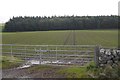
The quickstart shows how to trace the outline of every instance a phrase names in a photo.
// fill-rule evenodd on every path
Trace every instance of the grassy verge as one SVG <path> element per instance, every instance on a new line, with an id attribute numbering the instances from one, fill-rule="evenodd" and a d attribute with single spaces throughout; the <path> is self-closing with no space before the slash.
<path id="1" fill-rule="evenodd" d="M 32 67 L 30 67 L 28 68 L 29 72 L 33 73 L 34 72 L 42 70 L 46 70 L 52 68 L 51 66 L 40 65 L 36 65 Z"/>
<path id="2" fill-rule="evenodd" d="M 84 67 L 70 67 L 62 69 L 57 71 L 57 73 L 62 75 L 63 73 L 65 77 L 68 78 L 89 78 L 88 71 L 87 73 L 88 67 L 90 64 L 94 64 L 94 62 L 90 62 L 92 63 L 88 64 Z"/>
<path id="3" fill-rule="evenodd" d="M 89 73 L 89 77 L 94 78 L 101 78 L 99 79 L 104 78 L 108 78 L 108 79 L 112 78 L 116 78 L 116 80 L 120 79 L 120 62 L 118 62 L 118 65 L 110 66 L 112 65 L 106 65 L 105 67 L 101 67 L 97 68 L 93 65 L 89 65 L 87 68 L 87 72 Z"/>
<path id="4" fill-rule="evenodd" d="M 11 57 L 7 56 L 1 56 L 2 60 L 1 63 L 0 68 L 5 69 L 14 68 L 19 66 L 23 61 L 19 59 L 14 57 L 11 59 Z"/>
<path id="5" fill-rule="evenodd" d="M 94 63 L 93 62 L 89 64 L 84 67 L 73 67 L 65 68 L 61 70 L 56 71 L 59 73 L 57 74 L 65 74 L 63 75 L 67 77 L 65 78 L 101 78 L 99 79 L 108 78 L 106 79 L 115 78 L 116 80 L 120 79 L 120 64 L 117 66 L 111 67 L 113 66 L 108 65 L 105 67 L 96 67 Z"/>
<path id="6" fill-rule="evenodd" d="M 70 68 L 66 68 L 62 70 L 59 70 L 58 73 L 60 74 L 64 74 L 64 76 L 66 76 L 68 78 L 80 78 L 88 76 L 86 74 L 86 69 L 82 67 L 72 67 Z"/>

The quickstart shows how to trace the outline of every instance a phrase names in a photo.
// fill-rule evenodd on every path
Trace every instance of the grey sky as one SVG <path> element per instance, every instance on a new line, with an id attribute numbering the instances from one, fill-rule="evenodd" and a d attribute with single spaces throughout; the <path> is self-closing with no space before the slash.
<path id="1" fill-rule="evenodd" d="M 59 16 L 60 14 L 60 16 L 67 15 L 76 15 L 80 16 L 87 15 L 93 16 L 100 15 L 118 15 L 118 1 L 120 0 L 0 0 L 0 11 L 1 9 L 0 18 L 0 23 L 5 22 L 9 20 L 9 18 L 12 18 L 14 16 L 50 16 L 55 15 Z"/>

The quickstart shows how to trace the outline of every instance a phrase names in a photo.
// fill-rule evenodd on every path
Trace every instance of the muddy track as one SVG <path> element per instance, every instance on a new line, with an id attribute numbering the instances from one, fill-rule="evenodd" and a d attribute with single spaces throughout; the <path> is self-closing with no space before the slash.
<path id="1" fill-rule="evenodd" d="M 6 69 L 2 70 L 2 77 L 5 78 L 63 78 L 66 76 L 58 74 L 57 71 L 63 68 L 56 66 L 55 68 L 55 66 L 50 68 L 46 69 L 48 68 L 41 70 L 43 69 L 39 70 L 29 71 L 29 69 L 25 68 L 27 69 Z"/>

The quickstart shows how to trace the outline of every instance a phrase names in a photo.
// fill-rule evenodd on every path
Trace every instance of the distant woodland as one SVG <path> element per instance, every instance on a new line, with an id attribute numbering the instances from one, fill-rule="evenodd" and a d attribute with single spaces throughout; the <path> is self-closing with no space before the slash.
<path id="1" fill-rule="evenodd" d="M 92 30 L 97 29 L 118 29 L 118 16 L 113 15 L 109 16 L 76 16 L 72 15 L 74 16 L 57 16 L 45 17 L 47 16 L 41 17 L 42 16 L 31 17 L 23 16 L 25 17 L 18 16 L 20 17 L 14 17 L 7 22 L 6 21 L 5 26 L 3 30 L 5 32 L 15 32 L 30 31 L 42 31 L 57 30 L 85 30 L 94 29 Z"/>

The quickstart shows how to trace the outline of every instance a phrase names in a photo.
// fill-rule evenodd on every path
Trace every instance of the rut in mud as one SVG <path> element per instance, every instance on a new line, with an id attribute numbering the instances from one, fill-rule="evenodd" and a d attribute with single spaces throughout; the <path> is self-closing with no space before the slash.
<path id="1" fill-rule="evenodd" d="M 63 69 L 63 67 L 59 66 L 45 67 L 47 66 L 43 67 L 39 67 L 39 69 L 36 68 L 38 67 L 33 66 L 29 68 L 19 69 L 15 68 L 17 69 L 6 69 L 2 70 L 2 77 L 5 78 L 63 78 L 66 76 L 58 74 L 57 71 Z"/>

